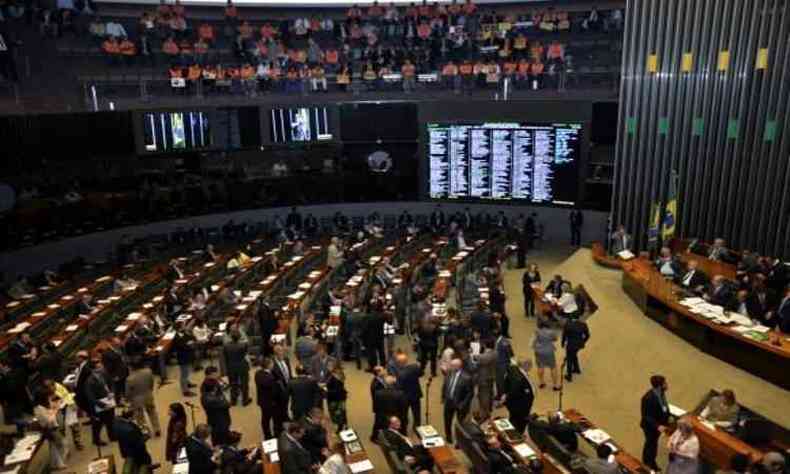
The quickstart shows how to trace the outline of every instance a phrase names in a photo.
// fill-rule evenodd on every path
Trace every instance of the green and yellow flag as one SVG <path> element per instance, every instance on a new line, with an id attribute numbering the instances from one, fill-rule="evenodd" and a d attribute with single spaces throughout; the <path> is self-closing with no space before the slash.
<path id="1" fill-rule="evenodd" d="M 676 227 L 677 217 L 678 191 L 677 186 L 678 175 L 672 170 L 670 178 L 669 189 L 665 211 L 663 220 L 662 233 L 662 239 L 666 241 L 674 236 Z"/>

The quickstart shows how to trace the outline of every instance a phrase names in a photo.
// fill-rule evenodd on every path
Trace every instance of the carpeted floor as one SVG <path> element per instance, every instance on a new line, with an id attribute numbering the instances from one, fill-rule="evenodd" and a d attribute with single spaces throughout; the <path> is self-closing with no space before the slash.
<path id="1" fill-rule="evenodd" d="M 588 249 L 574 251 L 566 246 L 535 250 L 529 261 L 539 264 L 544 282 L 557 272 L 575 284 L 583 284 L 601 309 L 588 321 L 592 337 L 580 357 L 583 374 L 565 386 L 563 408 L 575 407 L 608 432 L 629 451 L 639 458 L 641 454 L 642 436 L 639 427 L 639 400 L 648 387 L 650 374 L 662 373 L 668 378 L 670 403 L 689 409 L 694 407 L 709 389 L 733 388 L 740 403 L 784 426 L 790 426 L 790 393 L 730 365 L 702 353 L 650 320 L 625 296 L 620 287 L 621 273 L 594 265 Z M 378 447 L 367 442 L 372 424 L 372 408 L 368 389 L 371 376 L 346 364 L 349 422 L 359 432 L 378 474 L 389 471 Z M 529 345 L 535 326 L 534 319 L 524 318 L 521 284 L 522 270 L 506 270 L 507 307 L 511 320 L 511 330 L 517 355 L 531 355 Z M 261 439 L 259 410 L 255 404 L 232 409 L 233 429 L 244 433 L 243 446 L 258 445 Z M 166 426 L 166 406 L 180 398 L 177 383 L 161 388 L 157 394 L 162 426 Z M 548 385 L 537 397 L 533 410 L 542 413 L 558 407 L 558 395 Z M 435 382 L 430 393 L 431 423 L 441 431 L 442 421 L 439 400 L 440 381 Z M 86 464 L 97 455 L 93 447 L 71 456 L 69 471 L 86 472 Z M 148 447 L 155 460 L 163 460 L 164 439 L 149 440 Z M 398 345 L 410 350 L 410 343 L 402 336 Z M 205 419 L 199 407 L 195 417 L 199 423 Z M 662 448 L 659 464 L 666 464 L 666 452 Z M 112 448 L 117 461 L 121 461 L 116 445 Z M 170 472 L 170 466 L 165 464 L 159 472 Z M 89 443 L 89 431 L 85 429 L 83 437 Z M 170 367 L 174 378 L 178 369 Z M 195 376 L 192 381 L 199 383 L 201 377 Z"/>

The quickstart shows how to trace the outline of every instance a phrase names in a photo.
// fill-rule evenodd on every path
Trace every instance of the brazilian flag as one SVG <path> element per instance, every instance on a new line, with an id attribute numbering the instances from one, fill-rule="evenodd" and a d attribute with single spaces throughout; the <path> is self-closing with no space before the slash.
<path id="1" fill-rule="evenodd" d="M 660 202 L 654 202 L 651 207 L 651 214 L 650 221 L 648 229 L 648 241 L 651 246 L 656 246 L 660 232 L 661 218 L 661 211 L 662 207 Z"/>
<path id="2" fill-rule="evenodd" d="M 678 178 L 677 174 L 673 170 L 670 177 L 669 190 L 663 221 L 662 232 L 662 237 L 664 241 L 666 241 L 675 235 L 677 216 L 678 192 L 677 182 Z"/>

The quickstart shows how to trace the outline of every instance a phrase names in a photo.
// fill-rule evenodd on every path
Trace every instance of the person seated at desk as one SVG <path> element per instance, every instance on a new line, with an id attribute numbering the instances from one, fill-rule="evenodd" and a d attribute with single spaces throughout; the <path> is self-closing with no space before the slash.
<path id="1" fill-rule="evenodd" d="M 662 246 L 659 257 L 655 260 L 655 265 L 661 275 L 667 278 L 672 279 L 681 274 L 681 270 L 680 265 L 676 258 L 673 257 L 670 248 Z"/>
<path id="2" fill-rule="evenodd" d="M 219 257 L 214 250 L 214 248 L 213 244 L 208 244 L 205 251 L 206 255 L 206 263 L 216 262 Z"/>
<path id="3" fill-rule="evenodd" d="M 597 458 L 585 458 L 583 465 L 589 474 L 620 474 L 620 469 L 618 464 L 614 459 L 612 449 L 606 444 L 598 444 L 596 451 Z"/>
<path id="4" fill-rule="evenodd" d="M 724 469 L 716 471 L 716 474 L 746 474 L 749 470 L 749 466 L 751 463 L 749 456 L 741 453 L 736 453 L 738 454 L 733 455 L 729 462 L 729 469 L 724 470 Z"/>
<path id="5" fill-rule="evenodd" d="M 713 243 L 708 250 L 708 259 L 715 261 L 720 261 L 726 263 L 734 263 L 738 260 L 733 253 L 725 247 L 725 240 L 721 238 L 716 238 Z"/>
<path id="6" fill-rule="evenodd" d="M 564 421 L 559 413 L 550 411 L 547 415 L 547 421 L 541 420 L 536 413 L 533 415 L 529 423 L 529 429 L 530 433 L 541 432 L 548 436 L 552 437 L 556 440 L 566 449 L 571 452 L 578 451 L 578 438 L 576 433 L 580 430 L 574 423 Z"/>
<path id="7" fill-rule="evenodd" d="M 433 280 L 437 276 L 438 272 L 438 255 L 434 253 L 431 253 L 428 261 L 422 269 L 421 275 L 423 279 L 428 280 Z"/>
<path id="8" fill-rule="evenodd" d="M 728 389 L 723 391 L 720 395 L 712 397 L 700 415 L 704 419 L 713 423 L 717 426 L 727 429 L 732 428 L 737 424 L 738 419 L 739 409 L 734 392 Z"/>
<path id="9" fill-rule="evenodd" d="M 93 296 L 90 294 L 86 293 L 81 296 L 80 300 L 77 305 L 77 314 L 89 314 L 95 311 L 96 307 L 92 304 Z"/>
<path id="10" fill-rule="evenodd" d="M 707 276 L 702 271 L 698 270 L 698 262 L 695 260 L 690 260 L 687 265 L 687 271 L 677 277 L 676 283 L 688 291 L 701 292 L 707 283 Z"/>
<path id="11" fill-rule="evenodd" d="M 388 443 L 399 459 L 415 471 L 432 471 L 434 463 L 430 453 L 422 446 L 418 443 L 413 443 L 409 437 L 401 433 L 401 420 L 395 416 L 391 416 L 389 420 L 388 430 L 384 431 L 384 436 Z"/>
<path id="12" fill-rule="evenodd" d="M 500 474 L 514 474 L 523 472 L 514 452 L 508 450 L 501 442 L 496 434 L 486 438 L 486 456 L 488 460 L 488 472 Z"/>
<path id="13" fill-rule="evenodd" d="M 562 293 L 557 302 L 559 316 L 560 315 L 567 318 L 579 314 L 579 306 L 577 302 L 577 295 L 572 290 L 569 282 L 563 282 L 561 289 Z"/>
<path id="14" fill-rule="evenodd" d="M 123 276 L 115 280 L 113 284 L 113 291 L 118 292 L 130 290 L 134 289 L 139 283 L 128 275 L 123 275 Z"/>
<path id="15" fill-rule="evenodd" d="M 623 251 L 631 249 L 632 243 L 632 236 L 626 232 L 624 225 L 620 224 L 616 231 L 612 233 L 610 239 L 611 243 L 611 247 L 612 253 L 616 255 Z"/>
<path id="16" fill-rule="evenodd" d="M 166 275 L 166 279 L 171 282 L 180 279 L 184 278 L 184 273 L 180 266 L 178 259 L 171 259 L 169 263 L 168 269 Z"/>
<path id="17" fill-rule="evenodd" d="M 553 278 L 548 284 L 545 289 L 545 293 L 550 294 L 555 298 L 560 298 L 563 291 L 562 287 L 564 283 L 569 283 L 562 279 L 564 278 L 558 274 L 553 277 Z"/>
<path id="18" fill-rule="evenodd" d="M 490 419 L 485 419 L 483 413 L 475 411 L 471 417 L 459 423 L 471 441 L 483 447 L 485 446 L 487 435 L 483 428 L 485 426 L 489 423 Z"/>
<path id="19" fill-rule="evenodd" d="M 778 323 L 778 319 L 774 310 L 776 307 L 776 295 L 774 291 L 766 286 L 762 280 L 758 280 L 753 283 L 753 290 L 748 294 L 746 306 L 749 317 L 763 325 L 774 329 Z"/>
<path id="20" fill-rule="evenodd" d="M 189 311 L 199 311 L 205 309 L 208 297 L 207 297 L 205 289 L 195 289 L 192 296 L 189 301 Z"/>
<path id="21" fill-rule="evenodd" d="M 786 334 L 790 334 L 790 284 L 785 289 L 784 296 L 779 304 L 777 311 L 778 318 L 777 322 L 780 331 Z"/>
<path id="22" fill-rule="evenodd" d="M 726 309 L 729 310 L 733 309 L 733 295 L 725 279 L 722 275 L 715 275 L 712 280 L 709 289 L 703 294 L 703 298 L 710 303 L 716 305 L 721 306 Z"/>

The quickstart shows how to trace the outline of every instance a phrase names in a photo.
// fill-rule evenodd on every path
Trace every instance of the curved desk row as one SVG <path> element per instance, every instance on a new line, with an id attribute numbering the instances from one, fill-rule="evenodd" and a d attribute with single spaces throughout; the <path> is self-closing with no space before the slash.
<path id="1" fill-rule="evenodd" d="M 593 260 L 598 264 L 605 267 L 615 269 L 622 269 L 622 261 L 616 257 L 608 255 L 602 243 L 600 242 L 593 242 L 591 248 Z"/>
<path id="2" fill-rule="evenodd" d="M 720 324 L 692 312 L 680 302 L 682 298 L 676 285 L 662 277 L 651 263 L 644 259 L 634 259 L 623 264 L 622 288 L 641 309 L 649 317 L 707 353 L 760 377 L 785 389 L 790 390 L 790 377 L 787 372 L 790 365 L 790 335 L 773 330 L 763 334 L 759 334 L 752 331 L 737 331 L 738 326 Z"/>

